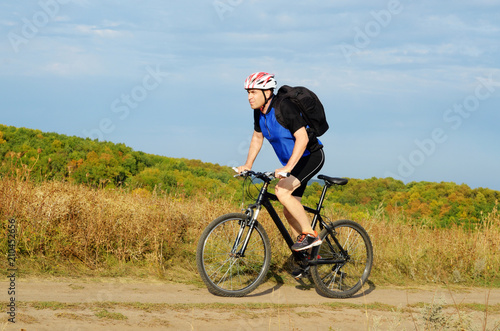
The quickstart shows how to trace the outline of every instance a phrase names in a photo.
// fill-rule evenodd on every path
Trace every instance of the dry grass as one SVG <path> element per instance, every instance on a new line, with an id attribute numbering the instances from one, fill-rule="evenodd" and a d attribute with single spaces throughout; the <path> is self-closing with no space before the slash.
<path id="1" fill-rule="evenodd" d="M 500 216 L 496 208 L 491 214 L 485 216 L 485 226 L 471 230 L 456 226 L 446 229 L 431 229 L 424 226 L 413 226 L 404 223 L 399 219 L 386 219 L 381 215 L 359 221 L 368 231 L 373 243 L 375 255 L 375 267 L 372 275 L 381 282 L 405 285 L 412 282 L 419 283 L 436 283 L 478 285 L 500 286 L 500 271 L 498 267 L 500 263 Z"/>
<path id="2" fill-rule="evenodd" d="M 225 213 L 239 211 L 239 207 L 224 200 L 211 200 L 202 194 L 188 199 L 178 196 L 156 196 L 146 191 L 138 190 L 130 193 L 117 189 L 94 189 L 79 185 L 54 181 L 38 184 L 13 178 L 2 178 L 0 182 L 0 216 L 5 230 L 8 218 L 15 217 L 18 225 L 17 247 L 20 271 L 41 274 L 55 274 L 76 275 L 84 273 L 113 276 L 128 275 L 147 275 L 157 277 L 167 277 L 170 271 L 185 271 L 182 280 L 196 279 L 195 253 L 197 241 L 202 231 L 211 220 Z M 407 225 L 400 219 L 388 219 L 382 214 L 376 214 L 364 220 L 357 219 L 368 231 L 372 239 L 375 252 L 375 264 L 370 279 L 377 284 L 442 283 L 452 284 L 500 286 L 500 216 L 496 209 L 490 214 L 485 216 L 485 226 L 471 231 L 458 227 L 447 229 L 432 229 Z M 273 271 L 278 277 L 289 254 L 279 234 L 267 215 L 263 213 L 261 220 L 269 235 L 273 249 Z M 343 211 L 326 210 L 326 215 L 333 219 L 342 214 L 342 218 L 352 216 Z M 6 254 L 6 237 L 0 238 L 1 252 Z"/>
<path id="3" fill-rule="evenodd" d="M 223 201 L 211 202 L 203 198 L 191 199 L 187 202 L 181 197 L 157 197 L 145 191 L 127 193 L 117 189 L 108 190 L 96 189 L 54 181 L 40 184 L 7 178 L 0 180 L 0 208 L 2 220 L 5 225 L 8 218 L 15 217 L 18 227 L 17 249 L 20 263 L 25 263 L 21 270 L 38 265 L 41 271 L 54 271 L 60 263 L 66 262 L 84 266 L 90 270 L 105 270 L 114 265 L 138 264 L 148 266 L 149 270 L 161 274 L 163 270 L 188 258 L 194 260 L 194 247 L 201 231 L 209 221 L 231 208 Z"/>

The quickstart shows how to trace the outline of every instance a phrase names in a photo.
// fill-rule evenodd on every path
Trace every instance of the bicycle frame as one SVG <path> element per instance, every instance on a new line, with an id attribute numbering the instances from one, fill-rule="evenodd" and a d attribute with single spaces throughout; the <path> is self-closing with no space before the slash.
<path id="1" fill-rule="evenodd" d="M 301 205 L 306 213 L 310 214 L 311 226 L 319 232 L 320 244 L 298 252 L 292 250 L 294 243 L 288 224 L 283 219 L 277 203 L 280 194 L 269 193 L 276 177 L 287 177 L 284 173 L 275 174 L 275 171 L 260 172 L 249 171 L 239 172 L 235 177 L 244 177 L 249 180 L 260 179 L 257 195 L 246 207 L 246 212 L 231 212 L 217 217 L 205 228 L 198 241 L 196 253 L 196 264 L 201 277 L 210 292 L 216 295 L 231 297 L 242 297 L 253 291 L 269 277 L 268 273 L 272 265 L 272 248 L 270 238 L 266 230 L 258 220 L 260 212 L 266 209 L 289 248 L 292 261 L 287 259 L 285 269 L 293 268 L 292 276 L 300 282 L 300 277 L 309 277 L 319 294 L 331 298 L 347 298 L 357 293 L 368 279 L 373 263 L 373 247 L 368 234 L 362 226 L 354 221 L 345 219 L 332 221 L 321 213 L 328 188 L 335 185 L 347 185 L 348 179 L 328 176 L 320 174 L 317 178 L 325 182 L 317 205 L 313 208 Z M 243 193 L 245 193 L 245 182 L 243 182 Z M 278 239 L 275 232 L 274 239 Z"/>
<path id="2" fill-rule="evenodd" d="M 341 254 L 344 258 L 339 260 L 311 259 L 307 258 L 309 254 L 305 251 L 295 251 L 290 248 L 294 242 L 278 214 L 271 203 L 271 201 L 279 201 L 276 195 L 268 192 L 270 181 L 265 180 L 261 189 L 255 203 L 248 206 L 246 212 L 249 217 L 248 224 L 243 224 L 239 232 L 232 250 L 232 254 L 243 256 L 252 233 L 256 225 L 257 219 L 263 205 L 266 209 L 292 253 L 296 261 L 304 267 L 308 265 L 329 264 L 345 264 L 348 259 L 348 253 L 344 250 L 330 227 L 324 222 L 320 214 L 327 190 L 330 186 L 325 183 L 316 209 L 304 206 L 305 211 L 314 215 L 311 226 L 314 229 L 318 223 L 321 229 L 325 228 L 332 234 L 331 238 L 333 239 Z M 235 251 L 239 245 L 244 229 L 247 225 L 250 227 L 243 244 L 238 252 Z M 311 256 L 317 256 L 320 246 L 312 247 Z"/>

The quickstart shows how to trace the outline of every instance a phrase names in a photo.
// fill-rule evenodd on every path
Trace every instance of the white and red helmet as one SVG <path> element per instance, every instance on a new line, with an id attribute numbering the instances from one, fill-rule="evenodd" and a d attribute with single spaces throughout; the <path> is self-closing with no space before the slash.
<path id="1" fill-rule="evenodd" d="M 259 89 L 263 90 L 272 89 L 276 88 L 277 84 L 277 83 L 274 77 L 274 74 L 270 74 L 265 72 L 258 72 L 249 76 L 245 81 L 244 88 L 247 89 Z"/>

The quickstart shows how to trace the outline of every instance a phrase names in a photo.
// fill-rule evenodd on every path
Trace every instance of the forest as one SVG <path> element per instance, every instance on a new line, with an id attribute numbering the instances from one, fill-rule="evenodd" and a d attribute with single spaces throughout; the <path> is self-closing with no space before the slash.
<path id="1" fill-rule="evenodd" d="M 61 181 L 87 186 L 91 188 L 110 189 L 118 188 L 131 192 L 147 195 L 171 195 L 179 197 L 192 197 L 198 195 L 203 195 L 212 199 L 224 199 L 236 202 L 242 199 L 242 180 L 233 177 L 234 171 L 229 167 L 193 160 L 173 158 L 140 152 L 120 143 L 106 142 L 24 128 L 0 125 L 0 176 L 12 176 L 39 183 L 50 181 Z M 496 208 L 500 196 L 500 192 L 486 188 L 471 189 L 468 185 L 449 182 L 411 182 L 406 184 L 392 178 L 378 178 L 360 179 L 350 178 L 346 187 L 331 189 L 325 203 L 325 207 L 333 206 L 341 211 L 364 218 L 374 214 L 381 214 L 402 219 L 406 222 L 430 227 L 444 228 L 459 225 L 472 229 L 482 224 L 484 217 Z M 321 182 L 313 181 L 307 188 L 303 201 L 307 205 L 314 206 L 321 191 Z"/>

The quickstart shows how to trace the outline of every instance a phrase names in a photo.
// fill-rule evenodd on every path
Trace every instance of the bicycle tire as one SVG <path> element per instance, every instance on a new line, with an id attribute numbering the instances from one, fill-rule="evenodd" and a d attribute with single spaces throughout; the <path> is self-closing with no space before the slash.
<path id="1" fill-rule="evenodd" d="M 320 236 L 323 241 L 319 248 L 318 253 L 314 260 L 322 260 L 334 259 L 344 262 L 333 264 L 319 264 L 311 266 L 311 275 L 318 293 L 327 297 L 334 298 L 347 298 L 352 296 L 361 289 L 368 278 L 373 264 L 373 249 L 371 241 L 368 234 L 364 228 L 356 222 L 349 220 L 339 220 L 329 224 L 343 249 L 348 253 L 348 257 L 342 255 L 330 232 L 325 229 L 321 231 Z"/>
<path id="2" fill-rule="evenodd" d="M 255 290 L 265 278 L 270 267 L 271 253 L 271 245 L 267 234 L 262 226 L 258 222 L 252 233 L 247 247 L 244 256 L 232 256 L 231 252 L 242 222 L 247 223 L 248 216 L 240 213 L 231 213 L 219 217 L 210 223 L 203 232 L 198 242 L 196 258 L 198 271 L 210 293 L 221 296 L 232 297 L 241 297 Z M 238 246 L 238 251 L 248 232 L 249 226 L 245 225 L 242 239 Z"/>

